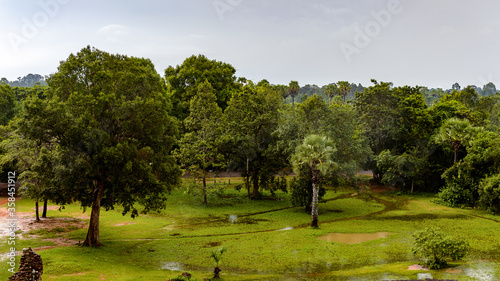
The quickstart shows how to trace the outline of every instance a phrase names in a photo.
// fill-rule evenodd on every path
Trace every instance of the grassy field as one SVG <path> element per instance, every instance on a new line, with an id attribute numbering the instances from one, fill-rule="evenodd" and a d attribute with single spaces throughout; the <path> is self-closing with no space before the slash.
<path id="1" fill-rule="evenodd" d="M 89 212 L 83 214 L 78 205 L 68 205 L 63 211 L 53 210 L 48 211 L 49 219 L 41 224 L 56 220 L 65 221 L 63 225 L 53 228 L 42 228 L 36 225 L 17 240 L 17 250 L 30 246 L 42 256 L 44 263 L 43 280 L 168 280 L 186 271 L 192 273 L 194 281 L 210 277 L 214 266 L 210 256 L 212 250 L 225 246 L 228 250 L 222 257 L 222 280 L 378 280 L 438 278 L 464 280 L 500 280 L 500 218 L 475 210 L 454 209 L 432 203 L 432 196 L 424 194 L 400 195 L 393 193 L 371 193 L 357 194 L 355 190 L 327 191 L 326 202 L 320 204 L 320 228 L 314 229 L 307 226 L 311 217 L 301 208 L 291 208 L 288 194 L 277 192 L 274 197 L 266 193 L 264 200 L 251 200 L 246 197 L 246 190 L 235 191 L 234 185 L 240 183 L 231 178 L 231 185 L 226 185 L 223 193 L 209 195 L 208 206 L 201 205 L 201 197 L 185 194 L 183 190 L 176 190 L 172 192 L 166 209 L 160 213 L 151 213 L 134 219 L 121 215 L 121 209 L 101 212 L 101 241 L 104 245 L 99 249 L 82 248 L 76 245 L 52 247 L 64 240 L 76 242 L 85 240 L 86 228 L 80 228 L 88 219 Z M 438 226 L 445 232 L 468 241 L 472 248 L 463 261 L 452 263 L 452 268 L 444 270 L 410 271 L 407 267 L 420 262 L 411 253 L 412 242 L 411 233 L 429 226 Z M 330 233 L 370 233 L 390 231 L 389 237 L 356 244 L 323 241 L 316 237 Z M 22 199 L 17 202 L 17 213 L 33 212 L 34 201 Z M 5 261 L 1 263 L 0 279 L 5 281 L 9 275 Z M 5 242 L 0 245 L 1 254 L 9 251 Z"/>

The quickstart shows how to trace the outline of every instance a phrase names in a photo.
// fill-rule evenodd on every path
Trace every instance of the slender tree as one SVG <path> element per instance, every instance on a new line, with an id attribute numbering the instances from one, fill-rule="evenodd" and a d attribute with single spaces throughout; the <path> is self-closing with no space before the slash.
<path id="1" fill-rule="evenodd" d="M 288 90 L 288 95 L 292 97 L 292 106 L 294 106 L 294 100 L 295 98 L 298 94 L 300 90 L 300 87 L 298 82 L 296 81 L 292 81 L 289 83 Z"/>
<path id="2" fill-rule="evenodd" d="M 469 140 L 472 126 L 471 126 L 470 122 L 466 119 L 450 118 L 445 121 L 439 129 L 438 133 L 435 137 L 436 142 L 440 143 L 447 142 L 451 142 L 454 150 L 454 163 L 457 163 L 458 159 L 458 152 L 463 143 Z"/>
<path id="3" fill-rule="evenodd" d="M 201 179 L 203 184 L 202 190 L 203 200 L 203 204 L 207 204 L 207 188 L 206 181 L 210 171 L 218 170 L 224 166 L 224 156 L 220 151 L 220 147 L 223 142 L 223 114 L 221 109 L 216 102 L 216 97 L 210 84 L 207 82 L 199 84 L 197 93 L 191 100 L 189 109 L 190 113 L 184 121 L 185 128 L 188 132 L 183 136 L 175 153 L 182 166 L 190 171 L 193 177 L 197 179 Z"/>
<path id="4" fill-rule="evenodd" d="M 295 154 L 292 157 L 292 163 L 295 171 L 300 173 L 300 166 L 305 165 L 310 169 L 313 191 L 311 211 L 311 227 L 318 227 L 318 205 L 320 177 L 334 170 L 337 165 L 332 159 L 333 154 L 335 151 L 333 144 L 327 137 L 312 134 L 306 137 L 301 145 L 297 146 Z"/>
<path id="5" fill-rule="evenodd" d="M 342 95 L 344 103 L 346 102 L 346 98 L 349 93 L 351 90 L 351 86 L 349 82 L 347 81 L 339 81 L 338 83 L 337 81 L 338 90 L 339 88 L 339 93 Z"/>

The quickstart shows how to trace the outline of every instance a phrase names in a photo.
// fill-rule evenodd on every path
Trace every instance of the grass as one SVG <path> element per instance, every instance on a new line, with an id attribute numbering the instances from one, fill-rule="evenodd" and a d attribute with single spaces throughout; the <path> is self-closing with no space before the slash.
<path id="1" fill-rule="evenodd" d="M 120 208 L 108 212 L 102 211 L 100 220 L 102 249 L 92 249 L 75 246 L 58 247 L 39 251 L 44 261 L 44 280 L 165 280 L 176 276 L 185 271 L 191 272 L 196 280 L 210 277 L 214 266 L 210 253 L 224 245 L 228 250 L 222 257 L 221 267 L 223 280 L 352 280 L 417 279 L 420 274 L 429 272 L 407 270 L 407 266 L 420 262 L 411 255 L 412 242 L 410 234 L 419 229 L 430 226 L 439 226 L 444 232 L 466 239 L 471 244 L 471 251 L 464 261 L 453 263 L 459 273 L 453 273 L 443 270 L 430 272 L 434 278 L 469 280 L 500 280 L 500 218 L 475 210 L 454 209 L 434 204 L 430 194 L 397 195 L 393 194 L 367 194 L 348 196 L 355 191 L 347 190 L 336 192 L 328 190 L 325 198 L 330 200 L 320 204 L 319 228 L 309 228 L 310 216 L 300 208 L 291 208 L 288 194 L 277 192 L 274 198 L 267 193 L 264 200 L 251 200 L 246 197 L 246 190 L 236 191 L 233 186 L 242 182 L 232 178 L 222 197 L 212 194 L 208 199 L 208 206 L 201 204 L 201 197 L 186 194 L 181 190 L 174 190 L 170 196 L 167 208 L 159 213 L 153 213 L 132 219 L 128 216 L 122 216 Z M 25 247 L 29 245 L 33 248 L 50 244 L 42 238 L 65 237 L 81 241 L 85 239 L 86 229 L 65 228 L 52 230 L 36 230 L 32 232 L 42 237 L 26 240 L 17 240 L 20 246 Z M 341 243 L 320 240 L 316 237 L 333 232 L 342 233 L 359 233 L 392 232 L 388 238 L 348 245 Z M 68 217 L 82 219 L 82 211 L 78 205 L 68 205 L 61 211 L 48 211 L 48 217 Z M 31 210 L 34 203 L 26 198 L 17 203 L 19 212 Z M 5 280 L 9 275 L 5 270 L 1 270 L 0 279 Z M 492 279 L 484 279 L 480 274 L 488 274 Z M 1 243 L 0 250 L 6 251 L 5 243 Z"/>

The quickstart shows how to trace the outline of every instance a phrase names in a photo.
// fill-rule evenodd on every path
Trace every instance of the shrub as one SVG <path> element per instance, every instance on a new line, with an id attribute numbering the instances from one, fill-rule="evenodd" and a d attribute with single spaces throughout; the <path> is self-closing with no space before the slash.
<path id="1" fill-rule="evenodd" d="M 482 206 L 490 212 L 494 214 L 500 214 L 500 174 L 485 178 L 481 181 L 479 191 L 480 189 L 480 202 Z"/>
<path id="2" fill-rule="evenodd" d="M 440 269 L 448 266 L 447 259 L 454 261 L 461 259 L 468 253 L 469 245 L 467 242 L 458 240 L 446 235 L 436 228 L 427 228 L 423 230 L 415 232 L 412 236 L 414 237 L 415 241 L 414 243 L 413 254 L 426 260 L 424 264 L 429 266 L 430 269 Z"/>

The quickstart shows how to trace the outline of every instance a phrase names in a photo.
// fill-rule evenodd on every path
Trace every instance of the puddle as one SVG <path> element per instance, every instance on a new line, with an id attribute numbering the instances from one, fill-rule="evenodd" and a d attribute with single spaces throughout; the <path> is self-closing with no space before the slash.
<path id="1" fill-rule="evenodd" d="M 286 231 L 291 230 L 294 228 L 292 227 L 286 227 L 284 228 L 276 230 L 279 231 Z"/>
<path id="2" fill-rule="evenodd" d="M 228 218 L 231 224 L 233 224 L 237 222 L 238 217 L 235 215 L 229 215 L 229 218 Z"/>
<path id="3" fill-rule="evenodd" d="M 161 269 L 165 269 L 171 271 L 182 271 L 182 264 L 177 262 L 166 262 L 162 264 Z"/>
<path id="4" fill-rule="evenodd" d="M 318 237 L 318 239 L 331 242 L 338 242 L 346 244 L 353 244 L 360 243 L 377 239 L 386 238 L 393 233 L 387 232 L 378 232 L 376 233 L 332 233 Z"/>

